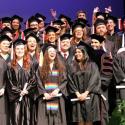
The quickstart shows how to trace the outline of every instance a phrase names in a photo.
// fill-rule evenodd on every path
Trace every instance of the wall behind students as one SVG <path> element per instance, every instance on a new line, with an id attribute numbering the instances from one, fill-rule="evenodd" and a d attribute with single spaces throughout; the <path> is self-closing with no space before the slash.
<path id="1" fill-rule="evenodd" d="M 89 21 L 90 25 L 91 24 L 92 12 L 94 7 L 98 6 L 102 12 L 103 10 L 104 12 L 104 8 L 110 6 L 108 5 L 112 6 L 112 10 L 113 10 L 112 14 L 115 16 L 119 17 L 124 15 L 124 0 L 1 0 L 0 3 L 0 17 L 7 16 L 13 16 L 11 15 L 17 14 L 25 18 L 25 19 L 29 18 L 29 17 L 37 12 L 44 14 L 47 18 L 47 22 L 48 22 L 52 19 L 50 13 L 50 9 L 52 8 L 56 10 L 58 15 L 61 13 L 65 14 L 69 16 L 73 19 L 75 19 L 76 15 L 76 12 L 81 9 L 86 11 L 87 13 L 87 17 Z"/>

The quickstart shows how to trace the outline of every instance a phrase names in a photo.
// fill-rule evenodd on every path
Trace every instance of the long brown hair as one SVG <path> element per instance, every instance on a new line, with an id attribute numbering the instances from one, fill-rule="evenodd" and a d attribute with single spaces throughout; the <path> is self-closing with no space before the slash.
<path id="1" fill-rule="evenodd" d="M 84 57 L 83 56 L 83 60 L 81 60 L 81 66 L 83 67 L 79 67 L 82 69 L 80 70 L 85 70 L 87 66 L 89 60 L 89 56 L 88 55 L 85 47 L 83 46 L 78 46 L 75 51 L 75 53 L 78 48 L 81 52 L 82 52 Z M 75 63 L 77 63 L 77 65 L 79 61 L 75 58 Z"/>
<path id="2" fill-rule="evenodd" d="M 39 43 L 37 43 L 35 51 L 35 55 L 38 62 L 39 61 L 40 53 L 40 48 L 38 44 Z M 27 52 L 29 52 L 29 49 L 27 45 Z"/>
<path id="3" fill-rule="evenodd" d="M 84 27 L 83 31 L 83 35 L 81 40 L 85 41 L 87 38 L 87 34 L 86 27 Z M 73 36 L 71 40 L 71 45 L 78 45 L 76 43 L 75 30 L 73 32 Z"/>
<path id="4" fill-rule="evenodd" d="M 50 71 L 50 60 L 48 54 L 48 52 L 47 49 L 44 55 L 44 59 L 42 67 L 40 69 L 40 76 L 41 78 L 44 82 L 48 80 L 48 76 Z M 54 64 L 57 71 L 58 69 L 59 74 L 63 74 L 65 70 L 64 64 L 60 61 L 58 54 L 56 52 L 56 56 L 54 62 Z M 61 79 L 61 75 L 59 75 L 59 82 Z"/>
<path id="5" fill-rule="evenodd" d="M 23 66 L 25 70 L 29 70 L 30 68 L 30 57 L 28 53 L 26 47 L 25 49 L 25 53 L 23 59 Z M 15 50 L 14 48 L 13 59 L 11 62 L 11 66 L 14 68 L 16 68 L 17 64 L 17 57 L 15 51 Z"/>

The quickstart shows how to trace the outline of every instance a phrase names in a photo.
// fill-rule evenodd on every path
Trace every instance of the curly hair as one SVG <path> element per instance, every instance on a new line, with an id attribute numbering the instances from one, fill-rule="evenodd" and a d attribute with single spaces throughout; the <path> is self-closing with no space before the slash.
<path id="1" fill-rule="evenodd" d="M 48 51 L 46 51 L 44 55 L 44 59 L 42 67 L 40 69 L 40 75 L 41 79 L 45 82 L 48 80 L 48 76 L 50 71 L 50 60 L 48 55 Z M 65 70 L 64 64 L 60 61 L 60 60 L 58 55 L 57 53 L 54 61 L 54 64 L 57 71 L 58 69 L 59 73 L 60 74 L 63 74 Z M 60 75 L 59 76 L 59 80 L 60 82 L 62 78 L 61 75 Z"/>
<path id="2" fill-rule="evenodd" d="M 25 70 L 31 69 L 30 68 L 30 57 L 28 53 L 26 47 L 25 49 L 25 53 L 23 59 L 23 66 Z M 17 57 L 15 51 L 15 50 L 14 48 L 13 59 L 11 62 L 11 66 L 14 68 L 16 68 L 17 64 Z"/>

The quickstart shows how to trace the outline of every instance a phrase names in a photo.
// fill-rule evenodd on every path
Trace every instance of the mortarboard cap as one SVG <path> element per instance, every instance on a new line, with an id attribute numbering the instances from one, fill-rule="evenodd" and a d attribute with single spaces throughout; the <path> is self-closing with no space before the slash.
<path id="1" fill-rule="evenodd" d="M 99 25 L 106 25 L 106 21 L 102 19 L 97 19 L 94 24 L 95 28 L 96 27 Z"/>
<path id="2" fill-rule="evenodd" d="M 4 40 L 12 41 L 11 40 L 11 38 L 9 36 L 5 35 L 1 35 L 0 38 L 0 43 Z"/>
<path id="3" fill-rule="evenodd" d="M 3 35 L 7 33 L 9 33 L 13 34 L 14 33 L 13 30 L 8 27 L 5 27 L 5 28 L 1 30 L 1 34 L 3 34 Z"/>
<path id="4" fill-rule="evenodd" d="M 47 43 L 45 44 L 44 45 L 42 49 L 44 55 L 46 51 L 51 47 L 57 50 L 57 46 L 52 44 Z"/>
<path id="5" fill-rule="evenodd" d="M 75 28 L 76 29 L 78 27 L 84 28 L 85 26 L 85 24 L 77 22 L 73 24 L 72 26 L 72 30 L 73 32 Z"/>
<path id="6" fill-rule="evenodd" d="M 97 19 L 99 15 L 100 16 L 104 17 L 104 20 L 108 15 L 108 13 L 101 12 L 97 12 L 95 16 L 96 16 Z"/>
<path id="7" fill-rule="evenodd" d="M 57 32 L 58 30 L 58 29 L 52 26 L 49 26 L 45 29 L 46 33 L 53 32 Z"/>
<path id="8" fill-rule="evenodd" d="M 60 39 L 61 41 L 67 39 L 69 39 L 73 36 L 69 34 L 63 34 L 61 37 L 60 35 Z"/>
<path id="9" fill-rule="evenodd" d="M 91 39 L 93 39 L 97 40 L 101 43 L 106 39 L 102 36 L 96 34 L 92 34 L 91 36 L 90 34 Z"/>
<path id="10" fill-rule="evenodd" d="M 26 41 L 21 39 L 17 39 L 16 41 L 15 39 L 15 43 L 14 41 L 13 46 L 14 48 L 19 45 L 25 45 L 26 43 Z"/>
<path id="11" fill-rule="evenodd" d="M 12 22 L 14 19 L 17 19 L 21 22 L 23 22 L 23 18 L 17 15 L 15 15 L 11 17 Z"/>
<path id="12" fill-rule="evenodd" d="M 36 29 L 37 28 L 28 28 L 23 31 L 25 36 L 26 36 L 31 33 L 35 31 L 32 31 Z"/>
<path id="13" fill-rule="evenodd" d="M 28 22 L 29 24 L 33 22 L 37 22 L 40 23 L 41 21 L 34 16 L 31 16 L 28 20 Z"/>
<path id="14" fill-rule="evenodd" d="M 59 25 L 63 25 L 64 23 L 60 20 L 57 20 L 53 21 L 53 26 L 55 24 Z"/>
<path id="15" fill-rule="evenodd" d="M 36 12 L 35 17 L 41 21 L 43 20 L 44 22 L 46 19 L 47 18 L 43 15 L 39 13 L 37 13 Z"/>
<path id="16" fill-rule="evenodd" d="M 75 20 L 75 22 L 78 22 L 82 24 L 87 25 L 88 21 L 87 20 L 82 18 L 77 18 L 79 19 Z"/>
<path id="17" fill-rule="evenodd" d="M 106 18 L 106 20 L 113 20 L 115 22 L 113 23 L 117 23 L 117 18 L 111 15 L 108 15 Z"/>
<path id="18" fill-rule="evenodd" d="M 11 18 L 9 17 L 4 17 L 1 19 L 2 23 L 11 23 Z"/>
<path id="19" fill-rule="evenodd" d="M 26 40 L 30 37 L 34 37 L 38 43 L 40 40 L 35 34 L 35 33 L 32 32 L 30 33 L 26 36 Z"/>
<path id="20" fill-rule="evenodd" d="M 60 14 L 59 19 L 64 18 L 68 21 L 69 25 L 71 21 L 71 18 L 63 14 Z"/>

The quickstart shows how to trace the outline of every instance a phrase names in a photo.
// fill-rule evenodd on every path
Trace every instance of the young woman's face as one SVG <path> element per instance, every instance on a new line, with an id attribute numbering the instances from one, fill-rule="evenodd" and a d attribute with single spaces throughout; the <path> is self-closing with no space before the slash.
<path id="1" fill-rule="evenodd" d="M 51 48 L 48 49 L 48 56 L 50 60 L 50 61 L 54 61 L 54 60 L 56 56 L 56 50 L 55 49 L 51 47 Z"/>
<path id="2" fill-rule="evenodd" d="M 12 28 L 16 30 L 18 30 L 20 26 L 20 21 L 18 19 L 14 19 L 12 22 Z"/>
<path id="3" fill-rule="evenodd" d="M 78 61 L 82 61 L 84 59 L 84 55 L 82 51 L 80 49 L 76 49 L 75 53 L 75 57 Z"/>
<path id="4" fill-rule="evenodd" d="M 0 44 L 0 49 L 2 53 L 8 53 L 9 51 L 10 42 L 7 40 L 3 40 Z"/>
<path id="5" fill-rule="evenodd" d="M 35 38 L 31 36 L 27 39 L 27 46 L 29 51 L 31 52 L 35 51 L 37 46 L 37 42 Z"/>
<path id="6" fill-rule="evenodd" d="M 54 32 L 49 32 L 48 34 L 48 38 L 49 42 L 53 43 L 54 42 L 56 41 L 56 33 Z"/>
<path id="7" fill-rule="evenodd" d="M 18 58 L 22 58 L 24 56 L 25 50 L 25 45 L 17 45 L 15 48 L 15 53 L 17 57 Z"/>
<path id="8" fill-rule="evenodd" d="M 83 36 L 83 28 L 79 27 L 77 27 L 76 29 L 75 27 L 74 34 L 75 32 L 75 37 L 81 39 Z"/>

